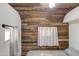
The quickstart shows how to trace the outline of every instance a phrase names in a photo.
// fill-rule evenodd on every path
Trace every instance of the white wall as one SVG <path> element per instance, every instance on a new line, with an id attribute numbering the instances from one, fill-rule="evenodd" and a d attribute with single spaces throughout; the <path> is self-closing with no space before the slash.
<path id="1" fill-rule="evenodd" d="M 64 21 L 62 22 L 67 22 L 76 21 L 74 20 L 79 19 L 79 6 L 77 6 L 77 7 L 73 9 L 69 12 L 68 12 L 64 18 Z"/>
<path id="2" fill-rule="evenodd" d="M 71 47 L 79 51 L 79 22 L 70 22 L 69 25 L 69 47 Z"/>
<path id="3" fill-rule="evenodd" d="M 1 27 L 2 24 L 5 24 L 14 26 L 18 26 L 19 30 L 19 41 L 18 39 L 19 45 L 18 43 L 19 47 L 19 53 L 17 54 L 21 54 L 21 22 L 20 17 L 18 13 L 18 12 L 15 11 L 9 4 L 5 3 L 0 3 L 0 56 L 5 56 L 9 55 L 9 44 L 6 40 L 5 42 L 5 37 L 4 28 Z"/>
<path id="4" fill-rule="evenodd" d="M 71 47 L 79 51 L 79 6 L 75 8 L 69 12 L 68 12 L 64 18 L 64 22 L 63 20 L 64 23 L 69 23 L 69 47 Z"/>

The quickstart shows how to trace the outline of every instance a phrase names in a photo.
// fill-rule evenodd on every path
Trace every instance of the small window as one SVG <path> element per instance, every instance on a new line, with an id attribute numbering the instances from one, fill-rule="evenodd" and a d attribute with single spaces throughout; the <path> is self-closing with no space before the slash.
<path id="1" fill-rule="evenodd" d="M 12 31 L 8 28 L 5 28 L 5 39 L 6 41 L 10 40 L 11 32 Z"/>
<path id="2" fill-rule="evenodd" d="M 58 38 L 58 34 L 57 27 L 38 27 L 38 46 L 59 46 Z"/>

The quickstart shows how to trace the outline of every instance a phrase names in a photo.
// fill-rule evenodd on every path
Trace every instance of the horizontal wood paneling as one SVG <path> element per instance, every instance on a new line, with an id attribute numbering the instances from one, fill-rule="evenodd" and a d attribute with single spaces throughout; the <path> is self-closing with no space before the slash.
<path id="1" fill-rule="evenodd" d="M 16 7 L 29 7 L 40 6 L 40 3 L 34 3 L 36 4 L 32 3 L 10 3 L 11 6 Z"/>
<path id="2" fill-rule="evenodd" d="M 79 5 L 79 4 L 73 3 L 56 3 L 55 7 L 53 8 L 48 8 L 47 4 L 43 4 L 37 3 L 38 4 L 34 3 L 35 4 L 31 3 L 22 3 L 22 4 L 20 3 L 16 4 L 12 3 L 9 5 L 12 5 L 19 13 L 21 17 L 22 21 L 22 55 L 26 55 L 27 52 L 31 50 L 56 50 L 63 49 L 61 50 L 68 48 L 69 43 L 67 42 L 69 41 L 68 38 L 69 40 L 68 33 L 69 35 L 68 29 L 68 25 L 67 23 L 63 23 L 63 19 L 66 14 L 67 13 L 72 9 L 77 6 Z M 52 27 L 56 26 L 58 29 L 59 46 L 43 46 L 41 47 L 37 46 L 38 34 L 38 27 L 40 26 Z"/>

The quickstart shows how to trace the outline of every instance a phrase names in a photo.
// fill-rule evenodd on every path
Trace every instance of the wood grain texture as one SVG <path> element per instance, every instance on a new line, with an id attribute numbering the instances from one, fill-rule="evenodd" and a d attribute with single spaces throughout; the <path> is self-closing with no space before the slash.
<path id="1" fill-rule="evenodd" d="M 69 41 L 68 38 L 69 40 L 68 33 L 69 35 L 68 29 L 68 25 L 67 23 L 63 23 L 63 19 L 66 14 L 75 7 L 79 5 L 78 3 L 56 3 L 56 4 L 54 8 L 48 8 L 47 4 L 41 3 L 43 4 L 37 3 L 38 4 L 34 3 L 21 3 L 23 4 L 19 3 L 18 4 L 16 3 L 11 3 L 10 5 L 14 7 L 19 13 L 21 17 L 22 21 L 22 55 L 26 55 L 27 52 L 31 50 L 60 50 L 60 49 L 62 50 L 68 48 L 69 43 L 67 42 Z M 59 46 L 43 46 L 41 47 L 37 46 L 38 34 L 38 27 L 41 26 L 50 27 L 54 27 L 54 26 L 58 28 L 58 34 L 59 42 Z"/>

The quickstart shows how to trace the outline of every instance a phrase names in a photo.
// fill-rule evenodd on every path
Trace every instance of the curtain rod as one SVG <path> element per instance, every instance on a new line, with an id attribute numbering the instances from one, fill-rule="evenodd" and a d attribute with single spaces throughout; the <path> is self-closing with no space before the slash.
<path id="1" fill-rule="evenodd" d="M 14 26 L 3 24 L 2 25 L 3 28 L 8 27 L 18 28 L 16 27 L 18 26 Z"/>

